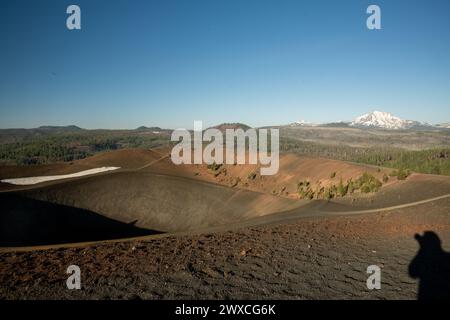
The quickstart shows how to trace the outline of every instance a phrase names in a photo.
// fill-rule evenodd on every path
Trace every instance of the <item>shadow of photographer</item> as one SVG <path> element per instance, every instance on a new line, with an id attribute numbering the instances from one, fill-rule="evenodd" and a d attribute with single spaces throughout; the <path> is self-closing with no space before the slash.
<path id="1" fill-rule="evenodd" d="M 417 240 L 420 246 L 419 251 L 409 265 L 409 275 L 415 279 L 419 279 L 418 300 L 435 300 L 450 299 L 450 253 L 446 252 L 442 249 L 441 241 L 438 235 L 432 231 L 426 231 L 423 235 L 415 234 L 414 238 Z"/>

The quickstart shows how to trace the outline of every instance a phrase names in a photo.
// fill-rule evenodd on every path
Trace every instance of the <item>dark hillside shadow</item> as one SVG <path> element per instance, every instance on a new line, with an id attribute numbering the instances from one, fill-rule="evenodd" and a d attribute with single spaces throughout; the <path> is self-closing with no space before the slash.
<path id="1" fill-rule="evenodd" d="M 0 246 L 4 247 L 9 246 L 28 246 L 106 240 L 140 236 L 155 234 L 161 232 L 139 228 L 134 225 L 136 221 L 130 224 L 120 222 L 106 217 L 91 211 L 32 199 L 26 197 L 19 194 L 4 193 L 6 194 L 0 194 Z"/>
<path id="2" fill-rule="evenodd" d="M 409 274 L 412 278 L 419 279 L 418 300 L 435 300 L 450 299 L 450 253 L 444 251 L 441 245 L 441 241 L 437 234 L 431 231 L 426 231 L 423 236 L 416 234 L 415 238 L 418 242 L 420 246 L 418 253 L 409 265 Z"/>

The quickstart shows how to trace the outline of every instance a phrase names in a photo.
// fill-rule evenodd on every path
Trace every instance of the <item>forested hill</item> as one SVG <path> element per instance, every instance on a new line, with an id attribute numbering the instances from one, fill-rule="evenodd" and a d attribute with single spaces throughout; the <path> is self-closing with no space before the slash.
<path id="1" fill-rule="evenodd" d="M 87 157 L 101 151 L 125 148 L 150 148 L 166 144 L 170 141 L 170 130 L 163 130 L 155 131 L 154 128 L 141 128 L 138 130 L 90 130 L 82 129 L 76 126 L 57 127 L 51 126 L 46 126 L 33 129 L 0 129 L 0 163 L 25 165 L 36 164 L 43 164 L 61 161 L 70 161 Z"/>

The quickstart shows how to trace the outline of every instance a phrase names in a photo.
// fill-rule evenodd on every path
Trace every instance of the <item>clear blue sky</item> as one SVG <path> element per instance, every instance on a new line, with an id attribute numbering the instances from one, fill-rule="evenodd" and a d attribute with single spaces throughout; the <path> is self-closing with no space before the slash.
<path id="1" fill-rule="evenodd" d="M 255 126 L 289 123 L 301 119 L 317 122 L 348 120 L 375 109 L 392 112 L 399 117 L 436 123 L 450 121 L 450 0 L 343 1 L 303 0 L 203 0 L 118 1 L 114 0 L 41 0 L 37 1 L 5 0 L 0 5 L 0 128 L 74 124 L 87 128 L 134 128 L 141 125 L 168 127 L 192 127 L 194 120 L 203 120 L 207 126 L 223 122 L 242 122 Z M 71 4 L 79 4 L 82 12 L 82 31 L 66 30 L 66 7 Z M 369 31 L 366 27 L 366 9 L 369 4 L 378 4 L 382 11 L 382 31 Z"/>

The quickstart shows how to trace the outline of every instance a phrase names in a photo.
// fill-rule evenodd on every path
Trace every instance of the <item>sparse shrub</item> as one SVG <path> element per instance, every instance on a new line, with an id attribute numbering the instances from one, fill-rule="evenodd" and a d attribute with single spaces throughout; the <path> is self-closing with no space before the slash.
<path id="1" fill-rule="evenodd" d="M 343 197 L 347 194 L 348 190 L 348 184 L 344 185 L 342 178 L 341 178 L 338 185 L 337 190 L 337 194 L 342 197 Z"/>
<path id="2" fill-rule="evenodd" d="M 257 174 L 256 172 L 252 172 L 248 175 L 247 179 L 250 180 L 254 180 L 256 178 Z"/>
<path id="3" fill-rule="evenodd" d="M 324 193 L 325 189 L 324 187 L 322 187 L 318 188 L 315 192 L 315 198 L 318 199 L 322 198 Z"/>
<path id="4" fill-rule="evenodd" d="M 335 192 L 335 186 L 333 185 L 329 187 L 326 187 L 324 190 L 324 199 L 329 200 L 335 197 L 336 193 Z"/>
<path id="5" fill-rule="evenodd" d="M 398 180 L 405 180 L 411 173 L 409 169 L 405 169 L 401 168 L 400 169 L 392 171 L 389 175 L 394 177 L 395 176 L 396 176 Z"/>
<path id="6" fill-rule="evenodd" d="M 213 172 L 215 178 L 216 177 L 217 177 L 222 174 L 225 176 L 227 175 L 227 171 L 225 167 L 220 167 L 222 168 L 218 167 L 220 168 L 218 169 Z"/>
<path id="7" fill-rule="evenodd" d="M 372 175 L 366 172 L 363 175 L 358 178 L 356 182 L 361 192 L 366 193 L 373 192 L 377 192 L 382 185 L 381 181 L 380 181 Z"/>
<path id="8" fill-rule="evenodd" d="M 394 177 L 398 176 L 398 171 L 397 170 L 393 170 L 393 171 L 389 173 L 389 176 Z"/>
<path id="9" fill-rule="evenodd" d="M 361 192 L 366 193 L 372 192 L 371 191 L 371 189 L 369 185 L 366 184 L 361 187 Z"/>
<path id="10" fill-rule="evenodd" d="M 307 187 L 310 186 L 310 181 L 308 180 L 304 180 L 306 181 L 302 181 L 298 183 L 297 187 L 299 188 L 305 186 Z"/>
<path id="11" fill-rule="evenodd" d="M 304 180 L 306 181 L 299 182 L 297 186 L 297 190 L 300 197 L 303 198 L 307 198 L 311 199 L 314 198 L 314 192 L 311 188 L 311 185 L 309 181 L 308 180 Z"/>
<path id="12" fill-rule="evenodd" d="M 234 177 L 236 178 L 233 178 L 231 186 L 233 188 L 237 186 L 240 182 L 241 181 L 239 177 Z"/>
<path id="13" fill-rule="evenodd" d="M 374 176 L 366 172 L 365 172 L 355 181 L 351 178 L 345 182 L 341 177 L 337 185 L 333 184 L 327 187 L 322 186 L 321 181 L 317 181 L 313 186 L 308 180 L 300 181 L 297 185 L 297 192 L 301 199 L 324 199 L 329 200 L 338 197 L 344 197 L 358 190 L 363 193 L 377 192 L 381 187 L 384 184 Z M 388 176 L 385 174 L 384 180 Z"/>
<path id="14" fill-rule="evenodd" d="M 207 165 L 207 168 L 213 171 L 216 171 L 221 168 L 222 164 L 217 164 L 216 162 L 212 162 L 214 163 Z"/>
<path id="15" fill-rule="evenodd" d="M 323 198 L 324 189 L 326 189 L 322 186 L 320 181 L 318 181 L 316 187 L 314 191 L 314 197 L 317 199 L 321 198 L 322 196 Z"/>
<path id="16" fill-rule="evenodd" d="M 350 195 L 351 194 L 355 191 L 355 185 L 351 177 L 347 182 L 347 191 Z"/>
<path id="17" fill-rule="evenodd" d="M 332 184 L 334 185 L 330 185 L 332 186 L 330 187 L 335 197 L 337 194 L 337 189 L 336 185 Z"/>
<path id="18" fill-rule="evenodd" d="M 402 169 L 402 168 L 398 170 L 397 175 L 397 179 L 400 180 L 405 180 L 410 174 L 410 173 L 409 169 Z"/>

